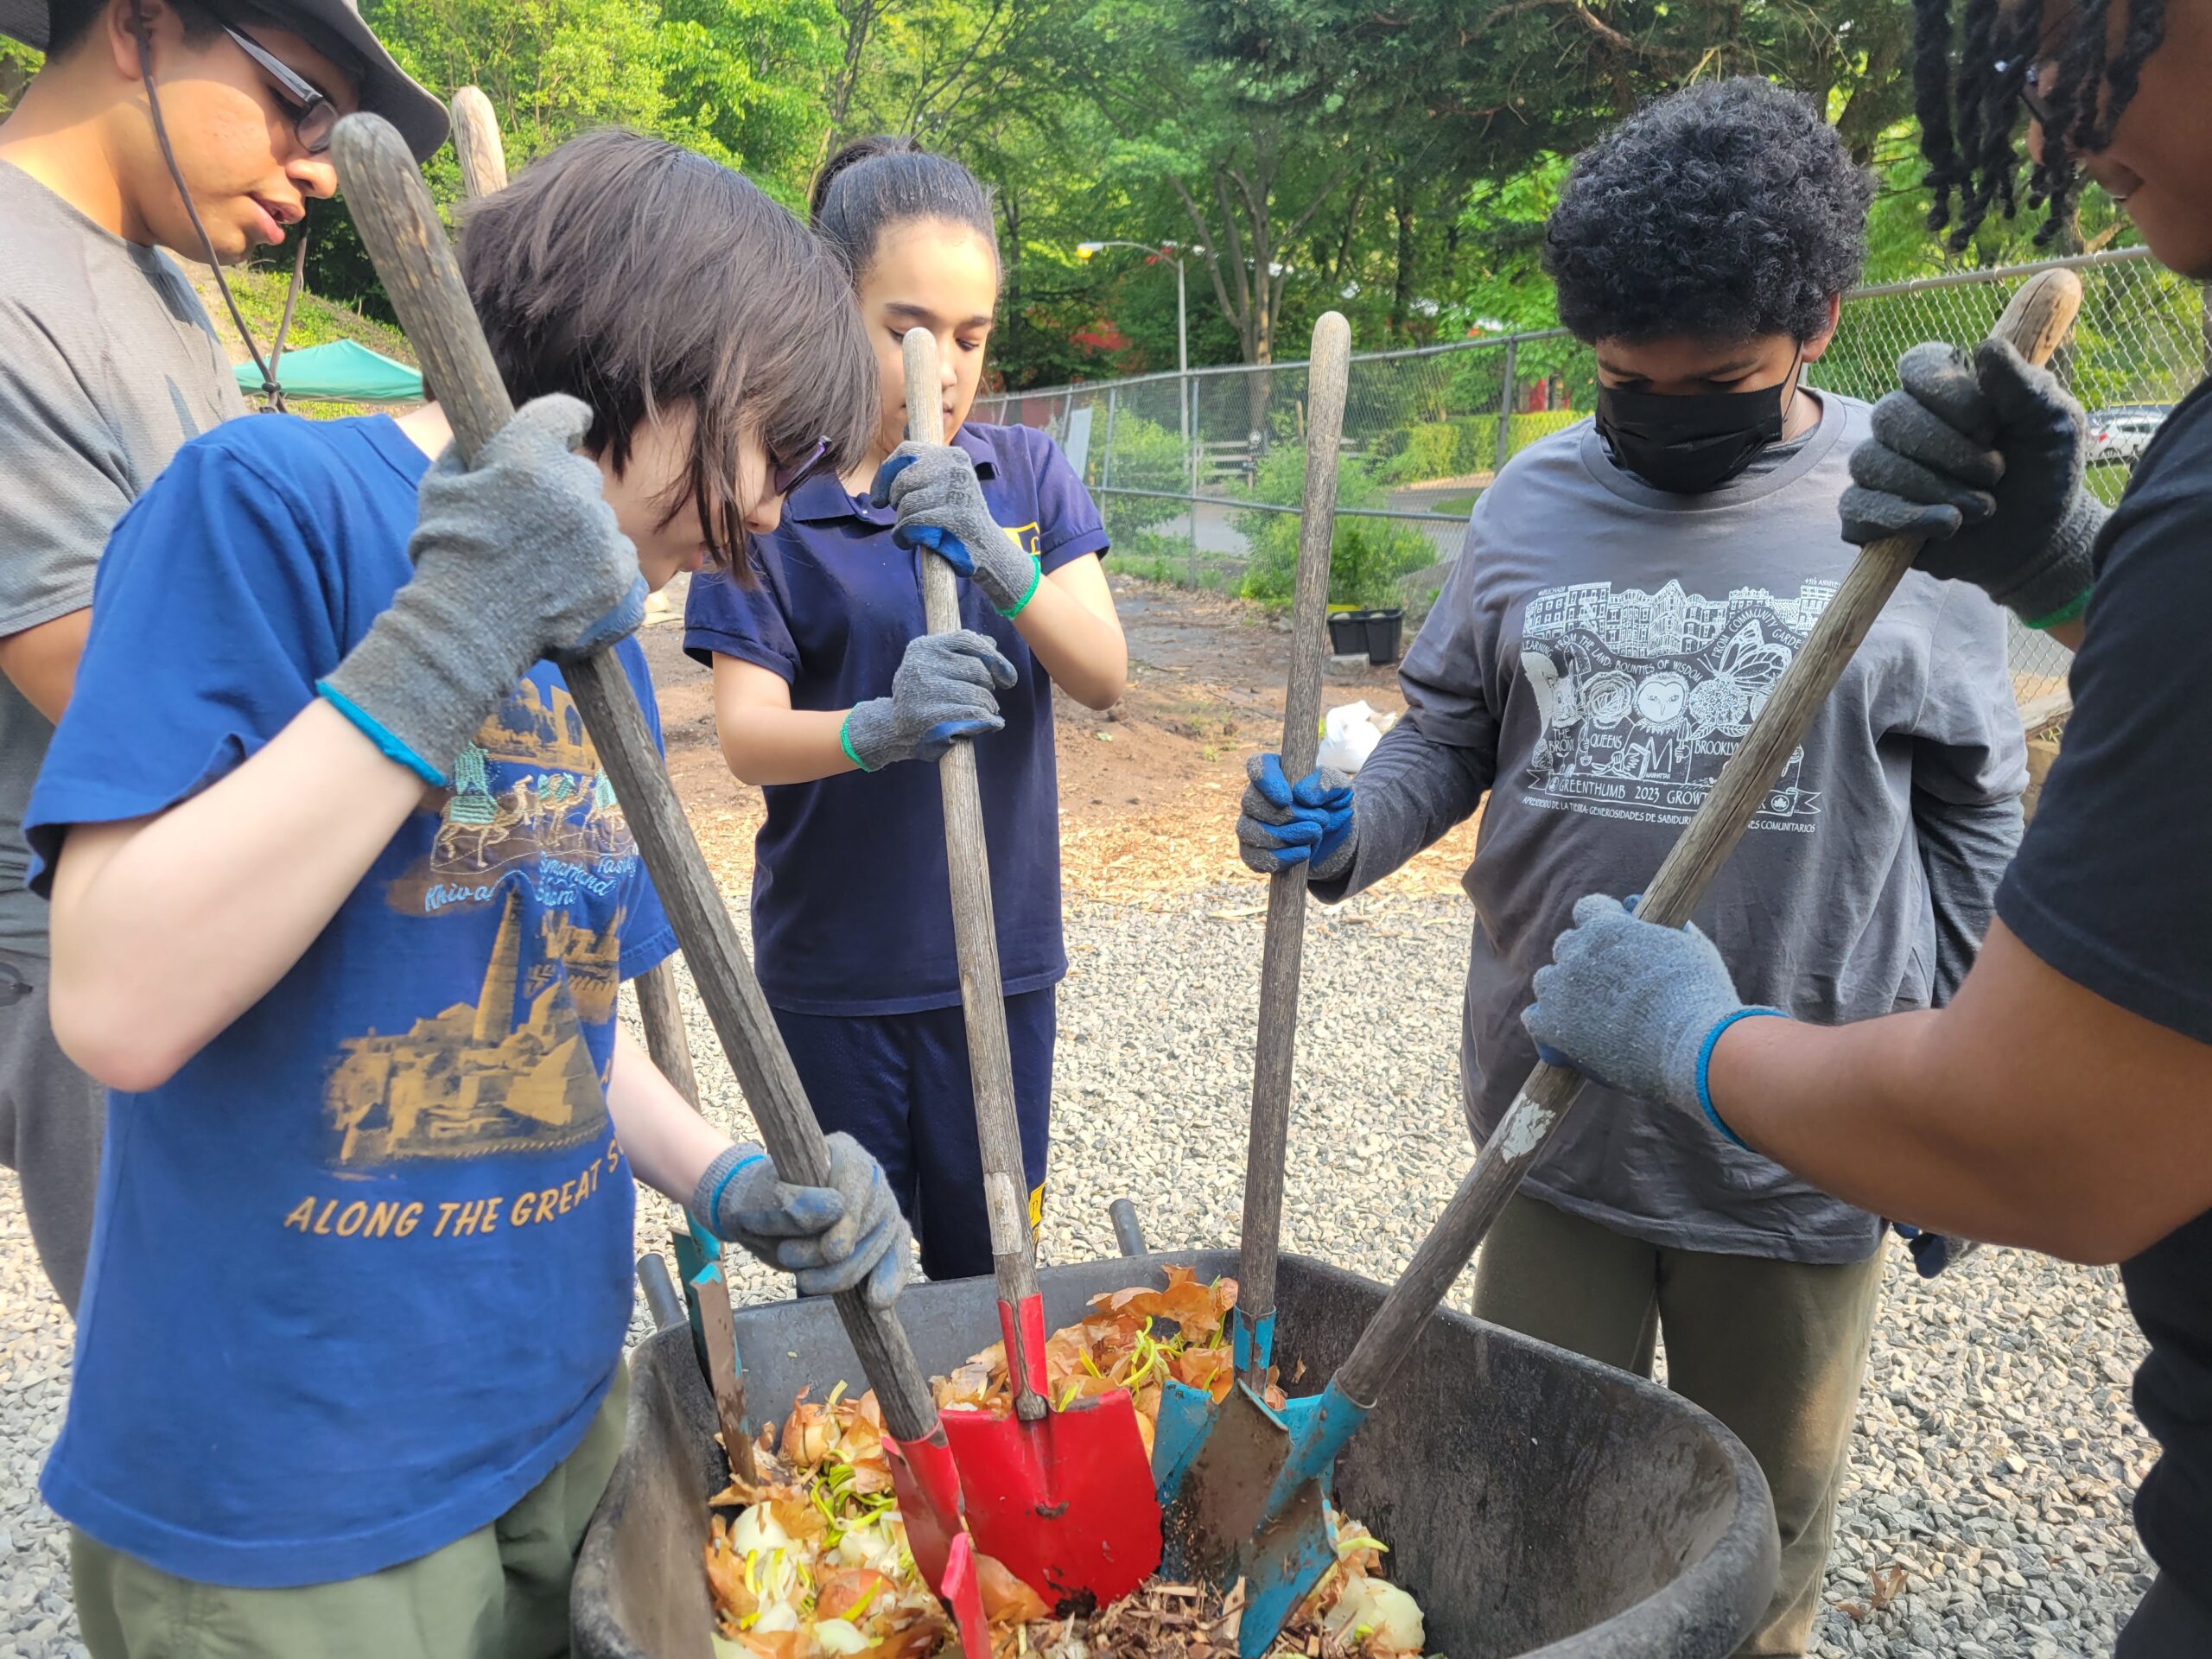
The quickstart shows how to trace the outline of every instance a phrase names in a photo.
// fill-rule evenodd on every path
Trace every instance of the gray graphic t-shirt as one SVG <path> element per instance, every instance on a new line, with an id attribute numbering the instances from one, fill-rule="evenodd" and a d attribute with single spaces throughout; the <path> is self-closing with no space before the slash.
<path id="1" fill-rule="evenodd" d="M 1733 752 L 1847 572 L 1856 550 L 1839 539 L 1836 510 L 1850 448 L 1866 433 L 1866 405 L 1824 393 L 1820 425 L 1793 451 L 1702 497 L 1667 495 L 1618 467 L 1587 423 L 1554 435 L 1518 455 L 1475 505 L 1465 546 L 1402 670 L 1410 713 L 1358 774 L 1358 859 L 1330 899 L 1375 881 L 1488 799 L 1465 887 L 1475 906 L 1461 1055 L 1468 1110 L 1478 1139 L 1492 1130 L 1535 1059 L 1519 1017 L 1574 901 L 1587 892 L 1630 894 L 1647 882 Z M 1929 1005 L 1964 976 L 2019 832 L 2025 753 L 2007 665 L 2004 614 L 1976 590 L 1913 574 L 1901 585 L 1695 916 L 1729 961 L 1740 994 L 1821 1023 Z M 1660 1245 L 1823 1262 L 1861 1259 L 1878 1242 L 1878 1224 L 1679 1113 L 1591 1088 L 1527 1180 L 1533 1196 Z"/>
<path id="2" fill-rule="evenodd" d="M 230 368 L 195 293 L 172 260 L 109 233 L 19 169 L 0 162 L 0 638 L 23 632 L 89 605 L 96 563 L 115 523 L 188 438 L 246 410 Z M 23 888 L 27 855 L 21 817 L 53 732 L 49 721 L 0 676 L 0 949 L 46 955 L 46 903 Z"/>

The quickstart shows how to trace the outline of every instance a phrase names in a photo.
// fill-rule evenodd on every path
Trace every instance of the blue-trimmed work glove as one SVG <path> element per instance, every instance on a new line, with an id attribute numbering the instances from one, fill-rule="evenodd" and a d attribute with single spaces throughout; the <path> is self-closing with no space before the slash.
<path id="1" fill-rule="evenodd" d="M 833 1294 L 863 1285 L 871 1305 L 889 1307 L 912 1275 L 910 1231 L 877 1161 L 848 1134 L 828 1135 L 832 1185 L 823 1188 L 783 1183 L 772 1160 L 756 1145 L 734 1144 L 709 1166 L 694 1191 L 690 1211 L 718 1239 L 741 1246 L 771 1267 L 794 1273 L 802 1295 Z"/>
<path id="2" fill-rule="evenodd" d="M 1593 893 L 1576 902 L 1573 925 L 1555 942 L 1553 963 L 1534 976 L 1535 1001 L 1522 1018 L 1546 1063 L 1569 1065 L 1595 1082 L 1637 1099 L 1663 1103 L 1707 1122 L 1738 1146 L 1743 1145 L 1713 1107 L 1706 1077 L 1712 1050 L 1720 1033 L 1738 1020 L 1752 1015 L 1780 1015 L 1779 1009 L 1744 1005 L 1719 950 L 1694 925 L 1674 930 L 1636 918 L 1627 902 Z"/>
<path id="3" fill-rule="evenodd" d="M 435 785 L 446 785 L 454 761 L 531 665 L 542 658 L 574 658 L 614 643 L 639 626 L 646 593 L 632 544 L 619 528 L 595 462 L 573 452 L 588 428 L 591 412 L 580 400 L 557 393 L 531 400 L 465 466 L 450 447 L 420 483 L 418 524 L 408 546 L 414 575 L 317 690 L 393 759 Z"/>
<path id="4" fill-rule="evenodd" d="M 925 548 L 944 558 L 963 576 L 974 582 L 999 614 L 1011 619 L 1027 607 L 1041 579 L 1041 565 L 996 522 L 986 504 L 971 456 L 957 446 L 909 443 L 901 444 L 883 463 L 873 483 L 871 500 L 875 506 L 895 505 L 899 516 L 893 540 L 903 548 Z"/>
<path id="5" fill-rule="evenodd" d="M 1356 852 L 1357 834 L 1353 789 L 1347 776 L 1332 768 L 1319 767 L 1293 785 L 1287 780 L 1279 754 L 1261 753 L 1247 760 L 1248 786 L 1242 795 L 1236 831 L 1240 853 L 1248 868 L 1264 874 L 1278 874 L 1302 861 L 1309 861 L 1308 880 L 1329 881 L 1351 868 Z"/>
<path id="6" fill-rule="evenodd" d="M 910 759 L 937 761 L 954 742 L 1004 728 L 995 691 L 1012 689 L 1019 673 L 986 634 L 961 629 L 951 633 L 918 636 L 909 642 L 889 696 L 857 704 L 849 714 L 840 734 L 846 754 L 866 772 Z"/>
<path id="7" fill-rule="evenodd" d="M 1898 361 L 1901 387 L 1876 404 L 1870 439 L 1852 453 L 1853 485 L 1840 499 L 1844 539 L 1859 544 L 1899 534 L 1927 538 L 1916 565 L 1933 576 L 1975 583 L 2032 627 L 2050 627 L 2078 615 L 2093 581 L 2091 549 L 2108 512 L 2083 486 L 2088 426 L 2082 406 L 2047 370 L 2033 365 L 2006 341 L 1985 340 L 1970 359 L 1950 346 L 1931 341 L 1913 346 Z"/>

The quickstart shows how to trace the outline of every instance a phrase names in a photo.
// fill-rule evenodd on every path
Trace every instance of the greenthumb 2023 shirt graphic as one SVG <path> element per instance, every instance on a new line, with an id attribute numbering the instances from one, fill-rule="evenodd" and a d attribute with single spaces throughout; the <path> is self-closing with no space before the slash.
<path id="1" fill-rule="evenodd" d="M 1520 652 L 1522 671 L 1535 698 L 1543 729 L 1529 760 L 1525 805 L 1643 820 L 1692 817 L 1838 588 L 1834 581 L 1813 578 L 1786 600 L 1759 588 L 1738 587 L 1718 601 L 1691 593 L 1672 579 L 1654 593 L 1597 582 L 1542 589 L 1526 606 Z M 1770 791 L 1754 827 L 1810 834 L 1820 793 L 1801 787 L 1802 747 Z"/>

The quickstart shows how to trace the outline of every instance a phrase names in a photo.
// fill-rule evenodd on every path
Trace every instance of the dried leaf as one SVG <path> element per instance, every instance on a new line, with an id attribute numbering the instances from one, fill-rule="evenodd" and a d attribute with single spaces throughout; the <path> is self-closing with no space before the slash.
<path id="1" fill-rule="evenodd" d="M 979 1551 L 975 1555 L 978 1586 L 986 1618 L 994 1624 L 1010 1622 L 1023 1623 L 1048 1617 L 1051 1610 L 1034 1589 L 990 1555 Z"/>

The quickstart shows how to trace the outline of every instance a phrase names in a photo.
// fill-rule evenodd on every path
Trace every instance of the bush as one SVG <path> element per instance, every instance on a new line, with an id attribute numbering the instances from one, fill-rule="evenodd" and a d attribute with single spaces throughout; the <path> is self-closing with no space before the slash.
<path id="1" fill-rule="evenodd" d="M 1329 601 L 1365 608 L 1395 606 L 1401 602 L 1399 584 L 1404 576 L 1436 562 L 1429 538 L 1410 526 L 1385 519 L 1338 518 L 1332 537 Z M 1287 607 L 1294 596 L 1300 518 L 1296 513 L 1239 512 L 1232 521 L 1247 539 L 1249 556 L 1241 588 L 1242 596 L 1275 607 Z M 1254 495 L 1263 501 L 1296 502 L 1304 490 L 1305 458 L 1302 447 L 1281 445 L 1262 460 Z M 1380 505 L 1386 490 L 1369 465 L 1347 459 L 1338 466 L 1338 506 Z"/>
<path id="2" fill-rule="evenodd" d="M 1113 423 L 1110 448 L 1102 476 L 1117 488 L 1184 492 L 1189 488 L 1188 455 L 1179 432 L 1138 416 L 1119 411 Z M 1158 498 L 1107 493 L 1101 496 L 1102 514 L 1109 536 L 1118 543 L 1132 543 L 1152 527 L 1188 512 L 1185 503 Z"/>
<path id="3" fill-rule="evenodd" d="M 1400 484 L 1418 482 L 1448 476 L 1453 472 L 1459 436 L 1452 423 L 1416 423 L 1405 429 L 1403 447 L 1390 462 L 1385 475 L 1389 482 Z"/>

